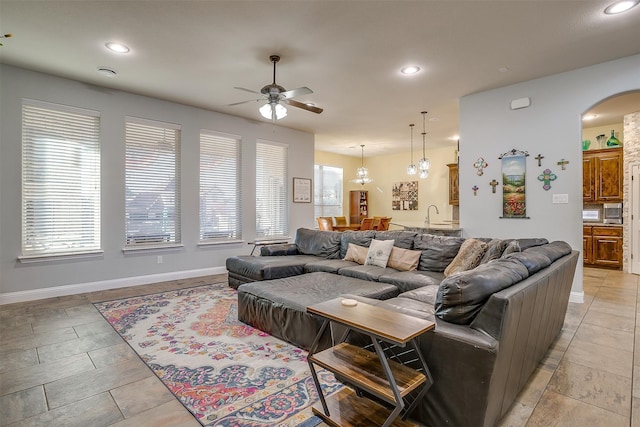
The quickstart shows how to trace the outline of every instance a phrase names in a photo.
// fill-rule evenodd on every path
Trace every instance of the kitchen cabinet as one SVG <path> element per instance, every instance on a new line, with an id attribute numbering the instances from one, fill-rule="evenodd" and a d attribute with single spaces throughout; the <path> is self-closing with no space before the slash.
<path id="1" fill-rule="evenodd" d="M 349 210 L 350 224 L 360 224 L 364 218 L 368 218 L 368 191 L 363 191 L 355 190 L 350 192 L 350 206 Z"/>
<path id="2" fill-rule="evenodd" d="M 623 232 L 621 226 L 589 226 L 585 225 L 583 228 L 583 258 L 585 266 L 591 266 L 621 269 L 623 264 L 622 254 L 623 256 Z"/>
<path id="3" fill-rule="evenodd" d="M 583 202 L 599 204 L 599 203 L 620 202 L 623 200 L 623 155 L 622 148 L 591 150 L 583 152 Z"/>
<path id="4" fill-rule="evenodd" d="M 459 205 L 459 193 L 458 166 L 457 162 L 452 164 L 446 164 L 449 169 L 449 205 Z"/>

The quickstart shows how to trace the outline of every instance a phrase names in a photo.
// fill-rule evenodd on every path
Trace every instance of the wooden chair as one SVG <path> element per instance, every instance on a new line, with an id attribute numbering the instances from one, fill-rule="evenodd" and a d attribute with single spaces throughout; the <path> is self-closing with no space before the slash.
<path id="1" fill-rule="evenodd" d="M 347 224 L 346 217 L 344 216 L 335 216 L 337 217 L 333 217 L 335 221 L 335 225 L 338 226 L 346 226 Z"/>
<path id="2" fill-rule="evenodd" d="M 391 221 L 391 217 L 383 217 L 381 218 L 377 228 L 378 231 L 385 231 L 389 229 L 390 221 Z"/>
<path id="3" fill-rule="evenodd" d="M 364 218 L 362 221 L 360 228 L 360 230 L 373 230 L 373 226 L 374 220 L 373 218 Z"/>
<path id="4" fill-rule="evenodd" d="M 373 218 L 372 229 L 374 230 L 378 230 L 378 227 L 380 223 L 381 219 L 381 217 L 375 217 Z"/>
<path id="5" fill-rule="evenodd" d="M 333 223 L 331 217 L 318 217 L 317 220 L 319 228 L 319 230 L 329 231 L 333 231 Z"/>

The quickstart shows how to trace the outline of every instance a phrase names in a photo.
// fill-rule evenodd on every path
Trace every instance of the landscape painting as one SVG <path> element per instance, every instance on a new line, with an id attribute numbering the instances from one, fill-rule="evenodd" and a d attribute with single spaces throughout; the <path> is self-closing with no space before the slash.
<path id="1" fill-rule="evenodd" d="M 525 184 L 526 172 L 526 155 L 521 155 L 502 156 L 503 196 L 503 218 L 526 218 L 526 188 Z"/>

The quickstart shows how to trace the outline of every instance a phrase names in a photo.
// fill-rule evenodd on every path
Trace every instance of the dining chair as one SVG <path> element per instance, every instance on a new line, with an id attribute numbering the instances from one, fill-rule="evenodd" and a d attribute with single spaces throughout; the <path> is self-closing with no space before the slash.
<path id="1" fill-rule="evenodd" d="M 360 230 L 373 230 L 373 225 L 374 219 L 372 218 L 364 218 L 361 223 Z"/>
<path id="2" fill-rule="evenodd" d="M 335 216 L 337 217 L 333 217 L 335 221 L 335 225 L 338 226 L 346 226 L 347 224 L 346 217 L 344 216 Z"/>
<path id="3" fill-rule="evenodd" d="M 383 217 L 381 218 L 377 228 L 378 231 L 385 231 L 389 229 L 390 222 L 392 218 L 390 217 Z"/>
<path id="4" fill-rule="evenodd" d="M 318 217 L 317 219 L 319 230 L 329 231 L 333 231 L 333 226 L 332 219 L 329 217 Z"/>

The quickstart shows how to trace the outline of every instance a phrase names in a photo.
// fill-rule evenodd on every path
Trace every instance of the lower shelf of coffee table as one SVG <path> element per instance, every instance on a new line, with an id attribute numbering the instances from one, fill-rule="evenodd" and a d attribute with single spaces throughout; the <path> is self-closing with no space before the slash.
<path id="1" fill-rule="evenodd" d="M 321 403 L 317 402 L 312 408 L 313 413 L 319 417 L 326 423 L 335 427 L 368 427 L 378 425 L 382 425 L 390 415 L 391 411 L 378 403 L 365 397 L 358 397 L 354 391 L 345 386 L 342 390 L 326 398 L 326 402 L 330 414 L 329 418 L 324 412 Z M 391 425 L 393 427 L 417 427 L 414 423 L 397 418 Z"/>

